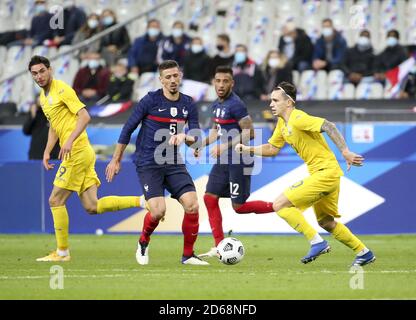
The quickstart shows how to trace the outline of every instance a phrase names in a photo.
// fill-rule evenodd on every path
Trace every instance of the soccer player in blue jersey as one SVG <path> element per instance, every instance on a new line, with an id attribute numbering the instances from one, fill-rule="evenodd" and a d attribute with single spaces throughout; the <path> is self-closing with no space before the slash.
<path id="1" fill-rule="evenodd" d="M 173 198 L 177 199 L 183 207 L 185 212 L 182 227 L 184 237 L 183 264 L 202 265 L 209 264 L 194 255 L 193 247 L 198 235 L 199 224 L 198 203 L 195 186 L 178 151 L 178 146 L 184 142 L 188 145 L 198 145 L 198 136 L 187 135 L 182 131 L 186 122 L 190 130 L 199 129 L 198 114 L 196 106 L 193 102 L 192 98 L 179 92 L 179 88 L 182 76 L 177 61 L 167 60 L 158 65 L 162 89 L 147 94 L 137 105 L 123 128 L 111 161 L 106 168 L 106 177 L 109 183 L 120 170 L 123 153 L 129 141 L 134 130 L 141 124 L 141 128 L 136 141 L 136 149 L 134 162 L 137 167 L 137 171 L 149 209 L 145 216 L 142 233 L 140 237 L 136 254 L 137 262 L 141 265 L 149 264 L 149 244 L 151 235 L 165 214 L 166 208 L 164 193 L 165 189 L 169 191 Z"/>
<path id="2" fill-rule="evenodd" d="M 212 106 L 213 120 L 213 126 L 208 137 L 202 143 L 200 147 L 202 148 L 216 141 L 220 142 L 211 150 L 211 156 L 218 159 L 211 170 L 204 197 L 204 201 L 209 215 L 209 220 L 216 246 L 224 237 L 222 222 L 222 215 L 219 206 L 219 197 L 225 197 L 231 198 L 233 208 L 238 214 L 253 213 L 261 214 L 273 212 L 273 203 L 261 201 L 247 201 L 250 195 L 251 173 L 254 162 L 253 157 L 242 157 L 234 151 L 234 146 L 242 141 L 247 142 L 254 137 L 254 132 L 252 120 L 243 101 L 232 91 L 234 83 L 232 68 L 225 66 L 219 66 L 216 70 L 214 80 L 215 88 L 218 98 Z M 200 257 L 215 257 L 217 252 L 214 246 L 206 253 L 198 255 Z M 200 149 L 195 154 L 199 155 Z"/>

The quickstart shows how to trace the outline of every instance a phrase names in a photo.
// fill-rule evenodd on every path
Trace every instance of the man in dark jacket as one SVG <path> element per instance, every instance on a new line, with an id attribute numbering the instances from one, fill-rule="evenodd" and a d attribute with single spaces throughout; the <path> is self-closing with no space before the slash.
<path id="1" fill-rule="evenodd" d="M 263 78 L 262 73 L 260 69 L 255 62 L 248 57 L 248 51 L 245 45 L 240 44 L 236 46 L 236 50 L 234 56 L 233 70 L 234 78 L 234 92 L 243 100 L 259 99 L 262 93 L 263 85 Z"/>
<path id="2" fill-rule="evenodd" d="M 234 56 L 230 44 L 230 37 L 226 34 L 218 34 L 216 41 L 216 48 L 218 52 L 211 60 L 210 69 L 209 73 L 211 79 L 214 78 L 216 68 L 219 66 L 232 66 L 234 60 Z"/>
<path id="3" fill-rule="evenodd" d="M 52 14 L 48 12 L 46 2 L 45 0 L 35 0 L 35 14 L 31 22 L 31 27 L 29 33 L 29 38 L 25 39 L 24 42 L 25 45 L 35 46 L 42 45 L 45 40 L 49 40 L 53 39 L 54 35 L 54 30 L 50 27 L 50 22 L 53 16 Z M 22 43 L 15 43 L 19 45 Z M 13 45 L 14 43 L 10 44 Z"/>
<path id="4" fill-rule="evenodd" d="M 36 102 L 32 104 L 26 120 L 23 127 L 23 133 L 26 135 L 31 135 L 31 139 L 29 153 L 29 160 L 42 160 L 44 152 L 47 142 L 48 138 L 49 124 L 39 104 L 39 101 L 37 97 Z M 60 148 L 58 142 L 53 149 L 50 155 L 50 159 L 58 159 L 59 152 Z"/>
<path id="5" fill-rule="evenodd" d="M 343 65 L 343 69 L 349 81 L 355 85 L 359 84 L 363 77 L 369 77 L 373 75 L 374 71 L 374 65 L 375 57 L 372 46 L 370 38 L 370 33 L 367 29 L 360 32 L 360 34 L 357 43 L 354 47 L 348 49 L 346 53 L 345 58 Z"/>
<path id="6" fill-rule="evenodd" d="M 342 68 L 342 64 L 347 48 L 347 43 L 345 39 L 339 32 L 334 29 L 332 20 L 327 18 L 323 20 L 322 25 L 322 35 L 317 41 L 314 48 L 313 59 L 313 70 L 324 70 L 328 71 Z"/>
<path id="7" fill-rule="evenodd" d="M 145 72 L 156 72 L 158 67 L 157 60 L 157 54 L 160 41 L 164 38 L 160 31 L 160 23 L 157 19 L 153 19 L 148 22 L 146 34 L 136 39 L 133 44 L 129 51 L 128 56 L 128 65 L 132 73 L 137 75 L 141 74 Z"/>
<path id="8" fill-rule="evenodd" d="M 406 60 L 408 56 L 406 50 L 403 46 L 399 44 L 400 35 L 397 30 L 390 30 L 387 34 L 387 38 L 386 42 L 387 46 L 376 58 L 375 63 L 375 78 L 380 81 L 385 81 L 385 72 L 396 67 L 401 63 Z"/>
<path id="9" fill-rule="evenodd" d="M 184 31 L 184 26 L 183 22 L 179 21 L 174 21 L 172 28 L 172 34 L 168 37 L 161 41 L 158 52 L 158 62 L 160 63 L 166 60 L 175 60 L 181 68 L 184 65 L 185 55 L 188 50 L 190 46 L 191 39 Z"/>
<path id="10" fill-rule="evenodd" d="M 284 53 L 289 60 L 290 65 L 293 70 L 297 70 L 301 72 L 311 68 L 313 51 L 313 45 L 310 38 L 303 29 L 297 28 L 293 22 L 289 22 L 283 27 L 282 34 L 280 38 L 278 48 L 280 52 Z"/>
<path id="11" fill-rule="evenodd" d="M 190 49 L 185 56 L 183 72 L 184 74 L 184 78 L 187 79 L 202 82 L 209 83 L 210 79 L 209 71 L 210 63 L 210 57 L 206 53 L 203 44 L 202 38 L 198 37 L 192 38 L 192 40 Z"/>
<path id="12" fill-rule="evenodd" d="M 51 45 L 57 46 L 64 45 L 70 45 L 76 33 L 86 22 L 86 16 L 85 12 L 81 7 L 77 7 L 74 0 L 66 0 L 62 3 L 64 7 L 63 16 L 64 29 L 57 28 L 54 33 L 55 37 L 51 43 Z"/>

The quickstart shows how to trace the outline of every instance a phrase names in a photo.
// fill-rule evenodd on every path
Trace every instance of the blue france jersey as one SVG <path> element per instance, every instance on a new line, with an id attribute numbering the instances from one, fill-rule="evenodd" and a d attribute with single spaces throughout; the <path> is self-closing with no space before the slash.
<path id="1" fill-rule="evenodd" d="M 222 102 L 216 100 L 212 106 L 212 120 L 215 125 L 216 123 L 216 128 L 220 137 L 221 143 L 224 143 L 231 140 L 237 134 L 241 134 L 241 129 L 239 125 L 239 121 L 244 117 L 248 116 L 248 112 L 246 107 L 242 100 L 232 91 L 228 98 Z"/>
<path id="2" fill-rule="evenodd" d="M 191 97 L 180 93 L 180 98 L 176 101 L 168 100 L 163 94 L 162 88 L 149 93 L 139 101 L 123 128 L 118 141 L 121 144 L 128 144 L 132 134 L 139 124 L 142 123 L 136 142 L 136 151 L 134 155 L 134 163 L 139 167 L 166 163 L 173 164 L 184 163 L 178 152 L 178 147 L 167 145 L 171 135 L 183 132 L 186 122 L 189 129 L 199 129 L 198 110 Z"/>

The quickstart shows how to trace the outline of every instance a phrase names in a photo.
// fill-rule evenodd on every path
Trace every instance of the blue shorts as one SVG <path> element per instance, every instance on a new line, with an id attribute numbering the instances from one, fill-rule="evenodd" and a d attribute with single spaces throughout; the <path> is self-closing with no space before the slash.
<path id="1" fill-rule="evenodd" d="M 196 191 L 193 181 L 186 168 L 185 165 L 165 165 L 161 166 L 157 165 L 158 166 L 145 166 L 137 167 L 137 171 L 143 190 L 146 200 L 156 197 L 165 196 L 165 189 L 171 194 L 172 198 L 178 199 L 186 192 Z"/>
<path id="2" fill-rule="evenodd" d="M 231 198 L 231 201 L 236 204 L 244 204 L 250 195 L 251 175 L 244 175 L 244 170 L 248 166 L 241 165 L 215 164 L 211 170 L 206 188 L 206 192 L 225 198 Z"/>

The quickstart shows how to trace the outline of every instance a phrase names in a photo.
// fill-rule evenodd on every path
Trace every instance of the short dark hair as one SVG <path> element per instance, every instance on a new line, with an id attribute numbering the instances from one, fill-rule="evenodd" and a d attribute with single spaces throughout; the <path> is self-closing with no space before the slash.
<path id="1" fill-rule="evenodd" d="M 392 29 L 387 32 L 387 36 L 393 35 L 394 36 L 398 39 L 400 39 L 400 35 L 399 31 L 395 29 Z"/>
<path id="2" fill-rule="evenodd" d="M 226 66 L 222 65 L 224 66 L 217 66 L 215 70 L 215 74 L 220 73 L 227 73 L 231 75 L 232 78 L 233 76 L 233 71 L 231 67 L 230 66 Z"/>
<path id="3" fill-rule="evenodd" d="M 159 72 L 160 73 L 166 69 L 175 68 L 175 67 L 179 69 L 179 66 L 177 62 L 173 60 L 166 60 L 159 64 L 158 68 Z"/>
<path id="4" fill-rule="evenodd" d="M 330 24 L 333 25 L 333 22 L 331 18 L 325 18 L 322 20 L 322 24 L 326 22 L 332 23 Z"/>
<path id="5" fill-rule="evenodd" d="M 28 66 L 28 70 L 31 71 L 31 67 L 34 65 L 40 64 L 44 64 L 46 68 L 49 68 L 50 66 L 50 62 L 46 57 L 42 56 L 34 55 L 31 59 Z"/>
<path id="6" fill-rule="evenodd" d="M 296 102 L 297 89 L 296 88 L 294 85 L 288 82 L 281 82 L 273 89 L 275 90 L 279 90 L 283 89 L 287 96 L 288 96 L 293 99 L 294 102 Z"/>
<path id="7" fill-rule="evenodd" d="M 230 38 L 228 34 L 222 33 L 224 34 L 218 34 L 217 37 L 218 38 L 228 43 L 229 45 L 230 43 Z"/>

